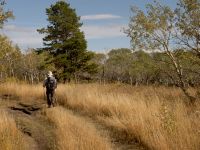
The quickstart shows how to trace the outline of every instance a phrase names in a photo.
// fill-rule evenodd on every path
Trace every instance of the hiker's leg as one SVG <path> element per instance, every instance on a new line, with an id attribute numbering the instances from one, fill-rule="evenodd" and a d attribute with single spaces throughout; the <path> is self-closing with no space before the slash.
<path id="1" fill-rule="evenodd" d="M 53 96 L 53 95 L 52 91 L 49 91 L 49 105 L 52 106 Z"/>
<path id="2" fill-rule="evenodd" d="M 49 91 L 46 92 L 47 98 L 47 102 L 49 108 L 51 105 L 51 95 Z"/>
<path id="3" fill-rule="evenodd" d="M 55 90 L 54 89 L 53 98 L 53 105 L 54 107 L 57 106 L 57 102 Z"/>
<path id="4" fill-rule="evenodd" d="M 55 91 L 53 89 L 51 97 L 51 103 L 54 107 L 55 105 Z"/>

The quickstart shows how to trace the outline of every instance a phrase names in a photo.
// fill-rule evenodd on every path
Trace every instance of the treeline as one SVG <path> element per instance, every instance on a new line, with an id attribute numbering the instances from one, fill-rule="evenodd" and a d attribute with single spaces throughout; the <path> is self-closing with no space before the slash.
<path id="1" fill-rule="evenodd" d="M 48 68 L 44 68 L 45 60 L 47 56 L 44 53 L 40 55 L 37 54 L 34 49 L 27 50 L 26 52 L 22 52 L 18 46 L 13 46 L 12 42 L 6 37 L 1 35 L 0 38 L 0 80 L 1 82 L 10 81 L 24 81 L 28 83 L 35 83 L 39 82 L 44 79 L 45 73 Z"/>
<path id="2" fill-rule="evenodd" d="M 177 73 L 173 66 L 173 64 L 167 55 L 167 54 L 160 52 L 145 52 L 141 50 L 139 51 L 133 51 L 130 49 L 124 48 L 116 49 L 110 50 L 107 54 L 91 52 L 92 56 L 91 63 L 96 64 L 96 68 L 94 72 L 90 73 L 83 72 L 79 71 L 76 76 L 71 78 L 71 82 L 75 82 L 79 83 L 84 82 L 98 82 L 102 84 L 107 83 L 124 83 L 137 86 L 138 85 L 162 85 L 171 86 L 173 85 L 178 86 L 179 80 Z M 2 65 L 0 67 L 0 78 L 1 82 L 8 81 L 24 81 L 30 83 L 36 83 L 41 82 L 44 78 L 48 70 L 55 70 L 54 66 L 50 63 L 48 65 L 48 54 L 43 53 L 39 54 L 33 49 L 28 50 L 26 53 L 22 53 L 19 47 L 12 45 L 8 38 L 0 36 L 0 61 Z M 200 83 L 200 60 L 196 55 L 189 51 L 177 50 L 172 53 L 179 59 L 179 63 L 181 63 L 183 70 L 183 77 L 185 83 L 187 83 L 187 86 L 198 86 Z M 53 72 L 57 75 L 56 71 Z M 64 82 L 61 79 L 60 82 Z"/>
<path id="3" fill-rule="evenodd" d="M 172 62 L 166 54 L 162 52 L 153 52 L 149 53 L 142 51 L 136 51 L 134 52 L 129 49 L 121 48 L 123 49 L 116 49 L 112 50 L 107 54 L 95 54 L 94 61 L 99 65 L 98 72 L 95 77 L 100 82 L 116 82 L 127 83 L 133 85 L 148 85 L 152 84 L 159 85 L 165 85 L 169 86 L 174 85 L 178 86 L 179 82 L 179 77 L 178 79 L 177 73 L 174 67 Z M 178 58 L 183 70 L 183 78 L 184 82 L 186 82 L 188 86 L 195 86 L 199 85 L 200 81 L 200 61 L 196 55 L 191 52 L 182 50 L 177 50 L 172 53 Z"/>
<path id="4" fill-rule="evenodd" d="M 131 8 L 132 14 L 127 30 L 124 31 L 131 40 L 132 50 L 123 48 L 110 50 L 107 54 L 97 54 L 87 50 L 87 42 L 84 33 L 79 29 L 82 25 L 80 18 L 76 13 L 75 9 L 71 8 L 69 3 L 62 1 L 57 2 L 46 9 L 47 19 L 49 23 L 46 27 L 37 30 L 39 33 L 44 35 L 43 41 L 44 47 L 34 50 L 30 50 L 26 53 L 22 53 L 17 46 L 12 46 L 11 42 L 6 37 L 0 36 L 0 65 L 0 77 L 1 81 L 11 80 L 22 80 L 31 83 L 39 82 L 44 79 L 46 70 L 52 70 L 59 82 L 95 82 L 105 83 L 116 82 L 126 83 L 132 85 L 148 85 L 152 84 L 159 85 L 176 86 L 180 88 L 192 103 L 197 99 L 198 89 L 195 97 L 188 92 L 188 86 L 198 86 L 200 81 L 199 77 L 200 57 L 200 4 L 199 0 L 179 0 L 175 9 L 163 5 L 157 1 L 146 5 L 146 9 L 142 10 L 134 6 Z M 3 27 L 4 22 L 13 17 L 12 12 L 8 11 L 4 11 L 3 6 L 5 5 L 4 0 L 0 5 L 0 28 Z"/>

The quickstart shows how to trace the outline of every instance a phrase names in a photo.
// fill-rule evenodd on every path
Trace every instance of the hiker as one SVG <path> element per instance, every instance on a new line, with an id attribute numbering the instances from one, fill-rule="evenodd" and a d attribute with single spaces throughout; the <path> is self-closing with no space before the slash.
<path id="1" fill-rule="evenodd" d="M 55 78 L 54 78 L 52 73 L 50 70 L 47 75 L 47 77 L 44 81 L 43 85 L 44 89 L 46 86 L 46 91 L 47 101 L 48 107 L 49 109 L 52 105 L 54 108 L 55 104 L 55 91 L 57 87 L 57 82 Z"/>

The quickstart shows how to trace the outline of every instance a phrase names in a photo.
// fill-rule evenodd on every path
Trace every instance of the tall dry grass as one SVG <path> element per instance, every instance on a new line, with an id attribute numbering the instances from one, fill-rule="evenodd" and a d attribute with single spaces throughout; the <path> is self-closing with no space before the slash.
<path id="1" fill-rule="evenodd" d="M 148 148 L 159 150 L 174 150 L 178 149 L 189 150 L 187 149 L 196 150 L 200 149 L 200 108 L 198 104 L 196 107 L 189 107 L 184 104 L 185 97 L 180 90 L 176 88 L 158 87 L 133 87 L 122 85 L 108 85 L 88 84 L 76 85 L 72 84 L 70 85 L 58 85 L 57 94 L 57 98 L 60 104 L 66 107 L 66 108 L 81 112 L 102 122 L 105 126 L 112 127 L 118 134 L 118 138 L 123 138 L 123 140 L 130 141 L 136 139 Z M 42 89 L 41 85 L 31 86 L 22 85 L 21 90 L 15 93 L 19 96 L 23 88 L 31 91 L 32 95 L 41 98 Z M 63 124 L 59 120 L 55 121 L 59 124 L 61 129 L 68 125 L 60 125 Z M 64 112 L 60 110 L 59 115 L 64 114 Z M 64 135 L 63 142 L 67 139 Z M 0 93 L 2 90 L 2 86 L 0 86 Z M 30 92 L 27 95 L 28 96 Z"/>
<path id="2" fill-rule="evenodd" d="M 16 97 L 13 98 L 19 98 L 23 100 L 28 100 L 32 99 L 36 100 L 43 99 L 44 97 L 44 92 L 45 92 L 42 86 L 43 85 L 37 84 L 39 85 L 33 85 L 22 83 L 19 84 L 15 82 L 14 83 L 10 82 L 7 83 L 1 84 L 0 85 L 0 95 L 9 95 L 7 96 L 11 95 Z"/>
<path id="3" fill-rule="evenodd" d="M 111 145 L 107 140 L 106 138 L 102 138 L 96 130 L 95 127 L 90 124 L 85 120 L 80 117 L 76 116 L 75 116 L 70 112 L 60 107 L 56 107 L 58 108 L 48 109 L 46 112 L 47 117 L 53 122 L 54 122 L 57 128 L 56 129 L 56 134 L 57 148 L 60 150 L 107 150 L 111 149 Z"/>
<path id="4" fill-rule="evenodd" d="M 9 114 L 2 110 L 0 110 L 0 149 L 3 150 L 25 150 L 25 144 L 24 140 L 22 136 L 22 134 L 17 128 L 14 120 Z"/>
<path id="5" fill-rule="evenodd" d="M 78 110 L 97 118 L 104 122 L 105 125 L 115 128 L 119 133 L 119 138 L 124 131 L 126 136 L 124 140 L 128 140 L 130 141 L 136 138 L 140 142 L 151 149 L 164 150 L 188 149 L 195 150 L 200 149 L 200 124 L 199 107 L 193 108 L 192 111 L 183 103 L 184 99 L 184 96 L 180 90 L 176 88 L 154 87 L 131 87 L 115 85 L 99 86 L 101 85 L 72 85 L 66 86 L 62 85 L 57 92 L 58 98 L 61 104 L 71 109 Z"/>

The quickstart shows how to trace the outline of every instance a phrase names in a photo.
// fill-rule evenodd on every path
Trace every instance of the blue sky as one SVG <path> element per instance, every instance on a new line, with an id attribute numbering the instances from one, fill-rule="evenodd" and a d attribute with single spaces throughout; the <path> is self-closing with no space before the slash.
<path id="1" fill-rule="evenodd" d="M 81 22 L 83 22 L 83 25 L 81 29 L 85 34 L 86 39 L 88 43 L 88 50 L 100 52 L 106 52 L 114 48 L 130 48 L 130 40 L 123 32 L 123 28 L 127 27 L 131 14 L 130 7 L 134 5 L 140 7 L 138 8 L 144 9 L 147 2 L 151 2 L 154 0 L 69 0 L 66 2 L 70 3 L 71 7 L 76 9 L 77 15 L 81 17 Z M 59 0 L 6 0 L 7 4 L 6 9 L 12 10 L 15 16 L 15 20 L 10 20 L 6 23 L 2 32 L 10 38 L 14 43 L 19 45 L 23 50 L 30 48 L 35 48 L 42 47 L 42 36 L 35 30 L 47 26 L 48 22 L 46 21 L 47 17 L 45 11 L 46 8 L 51 7 L 49 6 Z M 177 0 L 160 0 L 161 2 L 169 5 L 173 8 L 176 4 Z"/>

